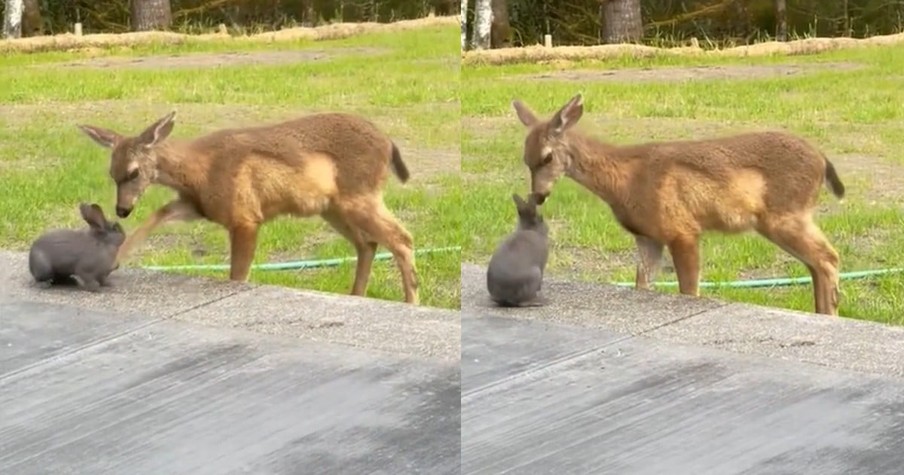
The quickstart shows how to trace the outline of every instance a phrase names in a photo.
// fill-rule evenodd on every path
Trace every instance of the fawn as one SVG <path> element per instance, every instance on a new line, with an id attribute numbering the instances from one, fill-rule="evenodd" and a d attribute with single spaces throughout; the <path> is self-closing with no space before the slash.
<path id="1" fill-rule="evenodd" d="M 357 255 L 356 272 L 351 294 L 361 296 L 365 294 L 377 245 L 385 245 L 394 256 L 401 274 L 406 303 L 418 304 L 417 280 L 412 237 L 385 206 L 381 193 L 390 169 L 403 184 L 409 179 L 409 172 L 396 145 L 371 122 L 359 116 L 346 113 L 318 113 L 270 125 L 220 130 L 189 140 L 167 139 L 174 127 L 176 111 L 171 111 L 136 136 L 128 137 L 104 128 L 88 125 L 77 126 L 99 145 L 111 150 L 109 173 L 117 188 L 116 215 L 126 218 L 149 185 L 156 184 L 171 188 L 179 196 L 157 210 L 129 236 L 117 255 L 117 264 L 154 229 L 165 222 L 204 219 L 220 224 L 228 230 L 230 243 L 230 280 L 247 281 L 256 249 L 259 227 L 279 215 L 305 217 L 319 215 L 354 245 Z"/>
<path id="2" fill-rule="evenodd" d="M 577 93 L 547 121 L 539 120 L 526 105 L 517 99 L 511 102 L 518 118 L 528 129 L 523 147 L 523 160 L 530 172 L 532 189 L 541 204 L 548 198 L 555 182 L 564 174 L 597 195 L 608 204 L 620 225 L 634 237 L 639 257 L 635 280 L 635 289 L 648 289 L 658 273 L 664 247 L 671 252 L 681 294 L 699 296 L 699 238 L 704 231 L 714 231 L 733 234 L 754 230 L 805 264 L 812 276 L 816 313 L 836 315 L 839 301 L 839 256 L 812 218 L 822 183 L 839 199 L 843 199 L 845 189 L 833 165 L 824 154 L 800 137 L 781 131 L 751 132 L 710 139 L 653 142 L 621 146 L 605 143 L 573 129 L 583 114 L 583 97 Z"/>

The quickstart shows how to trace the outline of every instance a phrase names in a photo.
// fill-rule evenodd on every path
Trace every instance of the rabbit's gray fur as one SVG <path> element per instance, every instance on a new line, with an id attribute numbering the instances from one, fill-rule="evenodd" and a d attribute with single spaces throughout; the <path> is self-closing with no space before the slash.
<path id="1" fill-rule="evenodd" d="M 541 287 L 543 275 L 548 257 L 548 228 L 542 217 L 538 212 L 536 198 L 532 193 L 526 202 L 516 194 L 511 196 L 516 205 L 518 216 L 518 228 L 498 246 L 490 260 L 487 271 L 487 289 L 493 301 L 502 306 L 530 306 L 542 304 L 537 297 Z"/>
<path id="2" fill-rule="evenodd" d="M 98 290 L 100 285 L 106 285 L 106 279 L 116 266 L 116 256 L 119 248 L 125 240 L 125 234 L 119 223 L 107 221 L 101 208 L 96 204 L 83 203 L 79 207 L 82 218 L 90 225 L 88 230 L 55 230 L 45 233 L 32 244 L 29 255 L 29 270 L 37 283 L 68 284 L 74 283 L 73 276 L 77 277 L 88 290 Z"/>

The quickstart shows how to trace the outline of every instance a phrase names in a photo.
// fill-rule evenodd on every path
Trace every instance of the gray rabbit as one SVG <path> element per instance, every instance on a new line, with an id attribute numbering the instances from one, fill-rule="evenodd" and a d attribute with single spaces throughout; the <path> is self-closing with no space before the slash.
<path id="1" fill-rule="evenodd" d="M 34 242 L 29 253 L 29 269 L 36 282 L 55 284 L 74 284 L 73 276 L 77 277 L 83 286 L 89 290 L 97 291 L 101 285 L 106 285 L 106 280 L 110 273 L 117 268 L 116 255 L 125 238 L 125 234 L 119 223 L 107 221 L 101 208 L 96 204 L 81 203 L 79 207 L 82 218 L 90 225 L 88 230 L 55 230 L 45 233 Z"/>
<path id="2" fill-rule="evenodd" d="M 513 194 L 512 198 L 516 205 L 518 216 L 518 225 L 516 230 L 512 233 L 498 246 L 490 260 L 487 271 L 487 288 L 492 300 L 501 306 L 513 307 L 528 306 L 539 306 L 545 304 L 545 299 L 538 297 L 548 256 L 548 228 L 542 216 L 538 213 L 536 196 L 530 193 L 526 202 L 518 194 Z"/>

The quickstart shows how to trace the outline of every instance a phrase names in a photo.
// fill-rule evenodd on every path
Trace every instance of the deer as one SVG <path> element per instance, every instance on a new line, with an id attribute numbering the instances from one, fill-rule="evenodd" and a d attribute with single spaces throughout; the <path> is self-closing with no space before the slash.
<path id="1" fill-rule="evenodd" d="M 547 120 L 541 120 L 518 98 L 511 103 L 517 117 L 526 129 L 522 159 L 530 174 L 531 189 L 540 204 L 549 198 L 554 185 L 562 176 L 566 176 L 594 194 L 607 204 L 619 226 L 633 237 L 638 255 L 634 286 L 638 290 L 649 290 L 659 271 L 665 246 L 671 254 L 681 294 L 699 297 L 700 256 L 699 241 L 704 232 L 717 232 L 733 235 L 755 231 L 804 264 L 812 277 L 816 314 L 836 315 L 839 302 L 839 255 L 814 221 L 813 216 L 822 184 L 842 202 L 846 189 L 834 166 L 824 154 L 802 137 L 781 130 L 751 131 L 716 137 L 619 145 L 604 142 L 575 128 L 583 114 L 583 94 L 577 93 Z"/>
<path id="2" fill-rule="evenodd" d="M 244 282 L 248 280 L 257 245 L 259 229 L 266 222 L 283 215 L 306 218 L 318 215 L 355 247 L 357 259 L 351 295 L 365 296 L 378 244 L 391 251 L 401 274 L 405 303 L 418 305 L 418 287 L 412 236 L 385 206 L 382 192 L 390 169 L 403 185 L 411 176 L 395 143 L 372 122 L 360 116 L 342 112 L 326 112 L 307 115 L 277 123 L 249 127 L 220 129 L 192 139 L 170 139 L 177 111 L 173 110 L 134 136 L 126 136 L 110 129 L 84 124 L 76 126 L 95 142 L 110 151 L 109 174 L 116 187 L 116 215 L 124 219 L 128 217 L 147 188 L 153 184 L 175 190 L 176 197 L 155 211 L 129 235 L 117 254 L 117 266 L 159 226 L 171 222 L 204 219 L 218 224 L 228 231 L 230 251 L 229 280 Z"/>

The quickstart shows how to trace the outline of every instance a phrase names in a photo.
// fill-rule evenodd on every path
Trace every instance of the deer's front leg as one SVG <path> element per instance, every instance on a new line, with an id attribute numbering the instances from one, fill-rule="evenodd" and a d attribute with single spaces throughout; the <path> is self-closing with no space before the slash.
<path id="1" fill-rule="evenodd" d="M 164 223 L 174 221 L 187 221 L 199 218 L 200 215 L 194 206 L 186 202 L 177 199 L 169 202 L 157 210 L 128 236 L 120 247 L 117 254 L 115 265 L 117 268 L 132 250 L 144 242 L 152 231 Z"/>
<path id="2" fill-rule="evenodd" d="M 230 261 L 230 279 L 236 281 L 247 281 L 256 250 L 256 244 L 258 232 L 258 225 L 241 225 L 230 228 L 230 246 L 231 250 Z"/>
<path id="3" fill-rule="evenodd" d="M 699 284 L 700 266 L 698 238 L 696 236 L 679 238 L 669 243 L 669 250 L 672 255 L 679 284 L 679 290 L 681 294 L 699 296 Z"/>
<path id="4" fill-rule="evenodd" d="M 661 262 L 664 245 L 649 238 L 637 235 L 635 238 L 638 255 L 638 261 L 636 273 L 635 284 L 635 289 L 649 289 L 651 283 L 655 280 L 661 265 Z"/>

